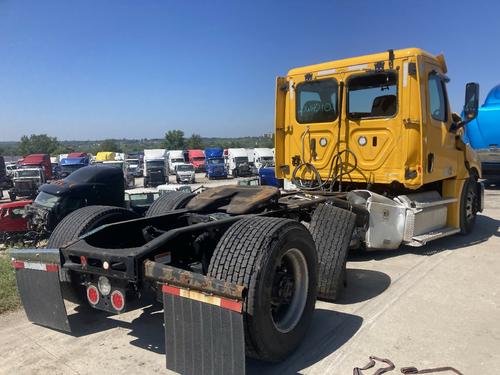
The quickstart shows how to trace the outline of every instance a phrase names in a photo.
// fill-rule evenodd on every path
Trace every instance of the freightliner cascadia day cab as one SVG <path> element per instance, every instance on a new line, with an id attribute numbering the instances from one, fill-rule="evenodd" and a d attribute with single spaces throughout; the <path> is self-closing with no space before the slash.
<path id="1" fill-rule="evenodd" d="M 28 318 L 39 324 L 65 331 L 72 331 L 62 297 L 111 313 L 119 313 L 146 304 L 145 293 L 156 295 L 164 307 L 166 367 L 181 374 L 241 374 L 245 372 L 245 355 L 264 361 L 282 361 L 303 342 L 313 315 L 316 297 L 333 302 L 343 290 L 348 247 L 395 249 L 401 244 L 420 246 L 434 239 L 473 229 L 477 213 L 482 209 L 481 169 L 474 151 L 463 142 L 459 133 L 478 113 L 478 84 L 467 83 L 463 119 L 451 112 L 446 93 L 447 69 L 443 56 L 434 56 L 419 49 L 404 49 L 297 68 L 276 80 L 275 152 L 277 177 L 288 180 L 295 190 L 287 192 L 272 186 L 219 186 L 194 194 L 173 191 L 162 194 L 149 208 L 145 217 L 132 220 L 119 214 L 116 208 L 86 207 L 69 214 L 54 230 L 45 249 L 11 250 L 19 290 Z M 99 220 L 109 212 L 115 216 L 104 224 Z"/>
<path id="2" fill-rule="evenodd" d="M 464 141 L 470 143 L 477 153 L 481 162 L 481 165 L 484 178 L 500 178 L 500 85 L 496 85 L 489 93 L 484 103 L 479 109 L 477 118 L 470 122 L 465 129 Z"/>

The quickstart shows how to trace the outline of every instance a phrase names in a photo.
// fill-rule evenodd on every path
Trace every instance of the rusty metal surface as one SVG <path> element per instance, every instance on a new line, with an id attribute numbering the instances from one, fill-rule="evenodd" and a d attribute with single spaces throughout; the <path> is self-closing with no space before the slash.
<path id="1" fill-rule="evenodd" d="M 222 186 L 214 188 L 208 189 L 193 198 L 186 207 L 188 210 L 199 211 L 204 211 L 224 206 L 227 213 L 238 215 L 254 212 L 265 207 L 269 207 L 270 203 L 277 203 L 279 196 L 279 189 L 271 186 Z"/>
<path id="2" fill-rule="evenodd" d="M 181 287 L 192 289 L 207 293 L 211 293 L 220 296 L 240 300 L 244 298 L 245 289 L 243 286 L 227 282 L 210 277 L 188 271 L 162 264 L 148 260 L 144 262 L 144 271 L 145 277 L 158 281 Z"/>

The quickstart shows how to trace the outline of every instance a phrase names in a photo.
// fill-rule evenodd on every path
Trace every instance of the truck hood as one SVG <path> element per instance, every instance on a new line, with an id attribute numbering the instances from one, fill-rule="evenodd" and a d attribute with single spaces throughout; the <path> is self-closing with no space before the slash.
<path id="1" fill-rule="evenodd" d="M 43 184 L 39 189 L 39 190 L 47 193 L 53 195 L 61 197 L 68 194 L 83 195 L 92 189 L 93 186 L 98 185 L 104 185 L 97 183 L 85 183 L 77 184 L 65 182 L 64 180 L 60 180 L 53 183 L 47 184 Z"/>
<path id="2" fill-rule="evenodd" d="M 466 134 L 471 144 L 474 149 L 485 149 L 493 147 L 497 147 L 500 148 L 500 104 L 482 106 L 479 110 L 478 117 L 466 125 Z"/>

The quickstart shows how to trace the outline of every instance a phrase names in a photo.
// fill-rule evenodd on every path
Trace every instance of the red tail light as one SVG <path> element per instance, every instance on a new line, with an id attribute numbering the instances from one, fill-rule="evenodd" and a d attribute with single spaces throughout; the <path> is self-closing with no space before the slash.
<path id="1" fill-rule="evenodd" d="M 92 285 L 89 285 L 87 288 L 87 298 L 89 302 L 91 305 L 95 305 L 99 302 L 100 296 L 99 297 L 99 292 L 96 286 Z"/>
<path id="2" fill-rule="evenodd" d="M 111 293 L 111 303 L 114 309 L 118 311 L 119 311 L 123 310 L 124 306 L 125 298 L 122 292 L 116 290 Z"/>

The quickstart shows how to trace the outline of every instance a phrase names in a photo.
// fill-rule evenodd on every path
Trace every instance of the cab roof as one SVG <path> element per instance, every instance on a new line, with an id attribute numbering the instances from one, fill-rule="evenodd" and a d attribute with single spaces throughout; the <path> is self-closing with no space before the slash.
<path id="1" fill-rule="evenodd" d="M 333 69 L 337 69 L 364 64 L 372 64 L 381 61 L 387 61 L 389 58 L 389 54 L 387 50 L 379 53 L 355 57 L 331 61 L 307 66 L 299 67 L 289 70 L 288 74 L 289 76 L 296 75 L 301 75 L 312 72 Z M 394 58 L 397 59 L 412 56 L 424 56 L 438 61 L 437 57 L 419 48 L 408 48 L 406 49 L 394 50 Z"/>

